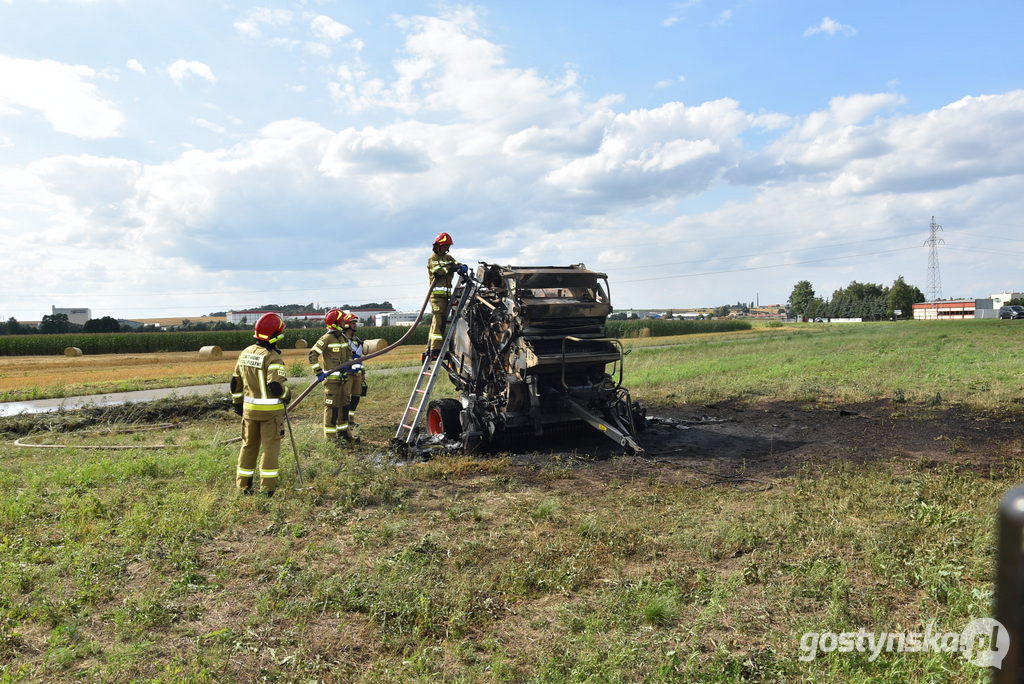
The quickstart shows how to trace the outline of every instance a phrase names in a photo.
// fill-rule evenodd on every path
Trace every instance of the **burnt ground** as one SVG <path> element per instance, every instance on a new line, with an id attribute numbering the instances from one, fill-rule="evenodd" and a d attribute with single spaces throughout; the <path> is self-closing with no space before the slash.
<path id="1" fill-rule="evenodd" d="M 537 457 L 570 456 L 589 462 L 598 472 L 625 468 L 635 472 L 638 464 L 658 464 L 660 470 L 682 470 L 717 478 L 760 478 L 770 480 L 837 460 L 859 463 L 904 458 L 928 467 L 945 464 L 985 472 L 1012 457 L 1024 457 L 1024 413 L 998 414 L 956 405 L 926 406 L 885 400 L 828 407 L 797 402 L 740 403 L 731 401 L 712 405 L 648 406 L 649 427 L 639 437 L 646 454 L 617 458 L 623 451 L 610 441 L 588 435 L 544 444 L 521 445 L 536 450 Z"/>

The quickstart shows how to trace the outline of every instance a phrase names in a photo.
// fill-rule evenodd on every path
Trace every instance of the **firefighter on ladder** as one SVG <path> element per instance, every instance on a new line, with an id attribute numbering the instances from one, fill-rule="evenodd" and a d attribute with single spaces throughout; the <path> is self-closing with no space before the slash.
<path id="1" fill-rule="evenodd" d="M 357 439 L 350 434 L 349 416 L 350 394 L 350 380 L 346 371 L 332 371 L 323 378 L 325 397 L 324 420 L 324 434 L 326 439 L 357 443 Z M 319 376 L 353 358 L 348 342 L 342 331 L 344 312 L 332 308 L 325 316 L 325 324 L 328 330 L 311 348 L 308 357 L 314 373 Z"/>
<path id="2" fill-rule="evenodd" d="M 433 254 L 428 258 L 427 269 L 431 284 L 430 301 L 432 316 L 428 339 L 428 349 L 420 360 L 425 360 L 427 352 L 433 360 L 439 355 L 444 336 L 445 320 L 447 315 L 452 288 L 452 274 L 458 272 L 464 276 L 468 273 L 468 266 L 461 264 L 448 253 L 453 241 L 449 233 L 443 232 L 437 235 L 433 243 Z"/>
<path id="3" fill-rule="evenodd" d="M 285 323 L 277 313 L 266 313 L 258 319 L 254 327 L 255 342 L 240 353 L 230 383 L 233 408 L 242 418 L 242 445 L 239 453 L 236 472 L 236 485 L 245 494 L 252 493 L 258 455 L 262 449 L 262 457 L 259 463 L 260 491 L 271 497 L 278 486 L 280 444 L 285 430 L 285 409 L 290 394 L 285 373 L 285 365 L 276 344 L 283 336 Z"/>
<path id="4" fill-rule="evenodd" d="M 350 399 L 348 417 L 349 428 L 353 431 L 359 425 L 356 421 L 356 410 L 360 402 L 361 397 L 366 396 L 368 388 L 365 377 L 365 369 L 358 361 L 349 368 L 348 384 Z M 359 318 L 353 313 L 345 313 L 343 317 L 342 332 L 348 343 L 353 359 L 357 360 L 363 355 L 362 341 L 355 333 Z"/>

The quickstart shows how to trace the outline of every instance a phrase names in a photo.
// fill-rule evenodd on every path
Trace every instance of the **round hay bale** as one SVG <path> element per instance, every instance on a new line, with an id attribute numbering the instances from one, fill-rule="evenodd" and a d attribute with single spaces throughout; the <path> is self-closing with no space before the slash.
<path id="1" fill-rule="evenodd" d="M 647 338 L 651 337 L 651 329 L 647 327 L 639 329 L 637 337 L 642 338 Z"/>
<path id="2" fill-rule="evenodd" d="M 296 349 L 304 349 L 308 347 L 308 343 L 304 338 L 300 338 L 296 340 L 295 345 L 294 345 Z"/>
<path id="3" fill-rule="evenodd" d="M 212 359 L 220 359 L 223 354 L 222 350 L 219 346 L 211 345 L 201 347 L 199 351 L 199 355 L 201 358 Z"/>
<path id="4" fill-rule="evenodd" d="M 363 344 L 363 353 L 368 354 L 375 353 L 385 348 L 388 344 L 386 339 L 379 338 L 377 339 L 365 340 Z"/>
<path id="5" fill-rule="evenodd" d="M 66 347 L 63 352 L 64 356 L 73 357 L 82 356 L 83 354 L 82 349 L 75 347 Z"/>

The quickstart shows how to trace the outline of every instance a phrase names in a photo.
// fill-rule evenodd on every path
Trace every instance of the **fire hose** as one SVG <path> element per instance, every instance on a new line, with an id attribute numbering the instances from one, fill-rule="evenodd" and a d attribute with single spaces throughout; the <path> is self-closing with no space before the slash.
<path id="1" fill-rule="evenodd" d="M 324 381 L 330 374 L 347 370 L 353 365 L 378 357 L 401 345 L 413 332 L 422 319 L 429 301 L 433 286 L 432 282 L 420 311 L 408 331 L 395 342 L 378 351 L 344 362 L 338 366 L 317 374 L 316 379 L 307 387 L 286 407 L 286 411 L 291 411 L 301 403 L 317 385 Z"/>

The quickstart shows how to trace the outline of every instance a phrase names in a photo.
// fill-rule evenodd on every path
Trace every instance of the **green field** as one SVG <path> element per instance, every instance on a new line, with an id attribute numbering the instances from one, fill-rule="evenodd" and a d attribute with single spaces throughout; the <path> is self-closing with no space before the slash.
<path id="1" fill-rule="evenodd" d="M 1022 480 L 1024 435 L 1011 429 L 1023 416 L 1021 328 L 1014 321 L 804 326 L 708 336 L 666 348 L 635 348 L 627 358 L 626 385 L 654 411 L 730 402 L 752 413 L 784 406 L 812 421 L 863 401 L 898 426 L 955 414 L 966 418 L 937 437 L 931 454 L 892 452 L 884 457 L 843 459 L 807 451 L 784 472 L 768 473 L 752 460 L 727 477 L 711 478 L 691 458 L 594 458 L 585 450 L 539 455 L 443 456 L 415 465 L 394 464 L 383 453 L 415 374 L 407 370 L 370 378 L 371 391 L 359 413 L 365 445 L 357 451 L 331 449 L 319 439 L 317 399 L 300 406 L 293 420 L 307 488 L 296 489 L 295 458 L 284 448 L 285 491 L 273 499 L 236 496 L 233 483 L 235 416 L 198 402 L 0 422 L 6 441 L 31 431 L 33 443 L 66 443 L 70 449 L 27 449 L 6 444 L 0 476 L 0 681 L 607 681 L 823 681 L 827 682 L 988 681 L 989 673 L 950 653 L 828 653 L 803 663 L 799 646 L 804 632 L 961 630 L 971 619 L 991 614 L 995 508 L 1002 493 Z M 1017 436 L 991 443 L 983 461 L 971 450 L 972 428 L 999 425 Z M 124 419 L 136 424 L 177 423 L 172 430 L 103 434 Z M 137 447 L 116 452 L 81 448 L 106 443 Z"/>

